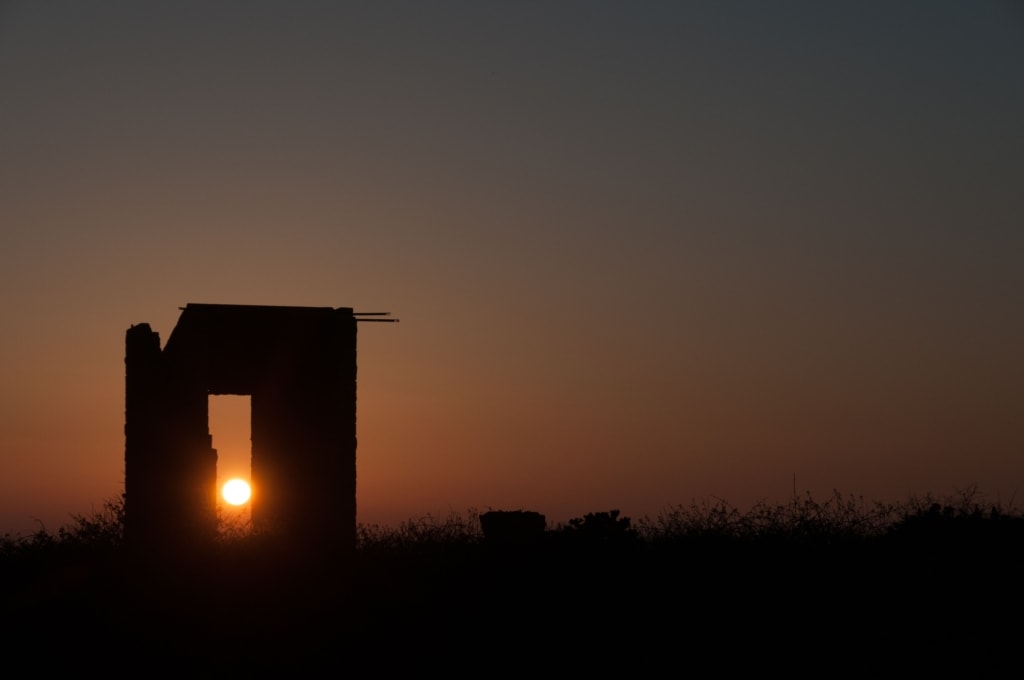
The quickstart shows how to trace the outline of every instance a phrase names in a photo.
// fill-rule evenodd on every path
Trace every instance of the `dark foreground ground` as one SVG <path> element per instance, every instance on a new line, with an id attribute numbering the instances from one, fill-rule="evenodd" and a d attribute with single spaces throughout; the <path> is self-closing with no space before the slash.
<path id="1" fill-rule="evenodd" d="M 937 512 L 931 521 L 903 522 L 866 535 L 845 531 L 781 531 L 747 535 L 724 532 L 639 533 L 620 522 L 616 529 L 587 533 L 582 523 L 527 540 L 493 541 L 467 530 L 418 535 L 366 534 L 354 555 L 298 547 L 276 537 L 233 539 L 192 554 L 140 553 L 112 540 L 8 543 L 0 565 L 3 580 L 1 645 L 13 656 L 32 658 L 31 669 L 72 666 L 148 674 L 156 669 L 195 672 L 299 671 L 425 672 L 437 668 L 500 676 L 507 669 L 610 671 L 672 669 L 706 675 L 740 668 L 785 669 L 806 677 L 824 669 L 926 669 L 968 663 L 971 678 L 1019 672 L 1024 651 L 1024 533 L 1019 516 L 976 515 L 974 522 Z"/>

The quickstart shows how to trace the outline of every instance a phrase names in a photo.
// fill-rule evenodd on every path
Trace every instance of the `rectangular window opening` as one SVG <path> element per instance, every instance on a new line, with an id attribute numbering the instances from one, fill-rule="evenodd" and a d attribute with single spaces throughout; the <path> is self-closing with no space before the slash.
<path id="1" fill-rule="evenodd" d="M 212 439 L 212 446 L 217 452 L 217 499 L 223 529 L 227 531 L 242 530 L 247 526 L 250 518 L 248 500 L 235 506 L 225 495 L 225 485 L 232 480 L 240 480 L 251 485 L 252 454 L 251 431 L 251 397 L 247 395 L 209 395 L 208 400 L 208 429 Z"/>

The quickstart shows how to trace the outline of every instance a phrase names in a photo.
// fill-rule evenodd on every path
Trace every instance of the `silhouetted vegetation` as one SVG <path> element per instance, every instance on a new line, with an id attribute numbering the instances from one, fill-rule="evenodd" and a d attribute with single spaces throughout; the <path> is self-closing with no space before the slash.
<path id="1" fill-rule="evenodd" d="M 676 545 L 713 550 L 718 544 L 819 546 L 931 541 L 985 541 L 1024 538 L 1024 512 L 1011 506 L 985 501 L 977 487 L 970 487 L 953 496 L 938 498 L 929 495 L 900 503 L 867 502 L 863 497 L 845 496 L 837 492 L 822 502 L 808 494 L 784 503 L 759 502 L 745 511 L 721 499 L 706 499 L 668 508 L 655 517 L 644 517 L 635 522 L 616 509 L 586 514 L 545 530 L 545 546 L 640 543 L 653 548 Z M 392 526 L 358 525 L 358 552 L 364 556 L 408 555 L 415 553 L 443 554 L 446 550 L 485 545 L 486 541 L 481 526 L 481 513 L 472 509 L 465 514 L 427 515 Z M 124 505 L 122 498 L 107 500 L 95 514 L 73 514 L 71 522 L 50 533 L 43 527 L 28 535 L 5 534 L 0 537 L 0 554 L 8 565 L 20 558 L 51 554 L 112 552 L 123 546 Z M 258 543 L 261 537 L 247 524 L 223 519 L 219 548 Z M 519 511 L 505 514 L 536 514 Z"/>
<path id="2" fill-rule="evenodd" d="M 5 584 L 3 618 L 19 623 L 13 639 L 59 628 L 83 643 L 100 644 L 115 637 L 149 653 L 200 659 L 216 658 L 221 647 L 243 644 L 260 648 L 253 665 L 288 664 L 295 653 L 318 659 L 383 635 L 394 640 L 442 643 L 455 631 L 470 636 L 502 630 L 526 640 L 584 630 L 597 637 L 618 630 L 611 654 L 627 652 L 627 640 L 660 633 L 666 626 L 692 644 L 710 643 L 725 631 L 746 643 L 788 638 L 795 631 L 772 627 L 744 632 L 743 625 L 764 616 L 799 616 L 811 625 L 798 631 L 802 644 L 834 641 L 833 635 L 862 636 L 861 620 L 870 617 L 873 644 L 926 630 L 937 621 L 974 620 L 990 602 L 1013 608 L 1021 603 L 1021 568 L 1024 564 L 1024 514 L 1013 507 L 985 501 L 975 487 L 954 496 L 885 504 L 837 493 L 822 502 L 805 495 L 780 504 L 760 503 L 744 511 L 722 500 L 692 502 L 635 521 L 616 510 L 589 513 L 545 530 L 538 541 L 487 540 L 477 512 L 422 517 L 391 527 L 360 525 L 356 555 L 298 554 L 280 537 L 253 533 L 243 526 L 229 526 L 218 543 L 195 555 L 138 555 L 123 543 L 123 505 L 119 498 L 55 531 L 0 538 L 0 574 Z"/>

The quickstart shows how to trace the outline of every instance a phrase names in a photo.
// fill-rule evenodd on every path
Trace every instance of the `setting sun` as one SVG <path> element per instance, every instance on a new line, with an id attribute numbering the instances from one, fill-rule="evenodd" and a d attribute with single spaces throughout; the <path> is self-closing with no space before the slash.
<path id="1" fill-rule="evenodd" d="M 250 499 L 251 493 L 251 489 L 248 483 L 241 479 L 230 479 L 222 486 L 222 495 L 225 501 L 232 505 L 241 505 L 245 503 Z"/>

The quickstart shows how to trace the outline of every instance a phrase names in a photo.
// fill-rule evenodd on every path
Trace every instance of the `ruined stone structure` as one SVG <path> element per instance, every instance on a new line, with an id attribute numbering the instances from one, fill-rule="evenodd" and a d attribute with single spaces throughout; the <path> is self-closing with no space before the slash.
<path id="1" fill-rule="evenodd" d="M 125 503 L 127 539 L 137 544 L 184 544 L 210 539 L 216 532 L 216 456 L 208 426 L 208 395 L 251 395 L 252 481 L 251 517 L 256 528 L 275 531 L 306 544 L 328 542 L 343 549 L 354 546 L 356 502 L 356 314 L 349 308 L 331 308 L 188 304 L 162 350 L 159 335 L 146 324 L 133 325 L 126 333 L 126 398 Z"/>

